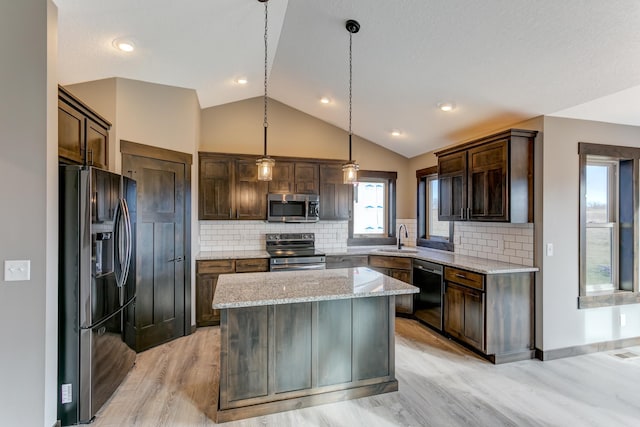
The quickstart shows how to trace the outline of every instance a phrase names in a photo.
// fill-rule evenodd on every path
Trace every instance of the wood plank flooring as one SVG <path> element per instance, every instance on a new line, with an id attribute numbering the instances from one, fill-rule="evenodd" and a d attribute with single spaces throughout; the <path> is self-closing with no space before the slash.
<path id="1" fill-rule="evenodd" d="M 640 426 L 640 357 L 622 359 L 612 356 L 617 353 L 631 352 L 640 355 L 640 346 L 625 349 L 545 362 L 533 360 L 495 366 L 411 320 L 396 318 L 396 375 L 401 386 L 398 392 L 292 411 L 222 424 L 226 427 L 272 426 L 276 427 L 325 426 L 550 426 Z M 135 366 L 118 390 L 97 415 L 95 427 L 127 426 L 180 427 L 214 426 L 214 413 L 217 402 L 218 375 L 219 327 L 199 328 L 194 334 L 139 354 Z"/>

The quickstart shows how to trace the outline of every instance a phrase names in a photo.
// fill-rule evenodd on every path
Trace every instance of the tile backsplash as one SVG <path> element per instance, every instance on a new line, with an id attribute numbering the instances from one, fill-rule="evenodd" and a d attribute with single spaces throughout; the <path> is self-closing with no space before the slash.
<path id="1" fill-rule="evenodd" d="M 347 251 L 348 221 L 321 221 L 317 223 L 270 223 L 262 221 L 200 221 L 200 251 L 245 250 L 263 250 L 265 246 L 265 233 L 299 233 L 306 232 L 315 233 L 317 249 L 328 252 L 343 252 Z M 456 222 L 454 229 L 454 251 L 459 254 L 532 266 L 534 254 L 533 224 L 517 224 Z M 406 246 L 415 246 L 417 235 L 417 219 L 397 219 L 397 226 L 405 223 L 410 237 L 401 239 Z"/>
<path id="2" fill-rule="evenodd" d="M 245 250 L 265 250 L 265 233 L 315 233 L 315 244 L 318 249 L 328 252 L 345 252 L 347 248 L 348 228 L 348 221 L 322 221 L 315 223 L 270 223 L 263 221 L 200 221 L 200 251 Z"/>
<path id="3" fill-rule="evenodd" d="M 456 222 L 454 228 L 454 252 L 458 254 L 503 261 L 522 265 L 533 266 L 534 256 L 534 231 L 533 224 L 516 224 L 464 222 Z"/>

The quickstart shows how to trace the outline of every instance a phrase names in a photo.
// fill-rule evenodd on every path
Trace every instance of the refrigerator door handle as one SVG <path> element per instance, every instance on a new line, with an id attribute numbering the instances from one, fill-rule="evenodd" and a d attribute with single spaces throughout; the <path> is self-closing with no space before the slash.
<path id="1" fill-rule="evenodd" d="M 132 230 L 131 219 L 127 203 L 125 199 L 121 199 L 122 209 L 124 215 L 126 239 L 125 244 L 125 264 L 123 269 L 122 286 L 127 282 L 128 277 L 132 255 L 133 246 L 132 241 Z"/>
<path id="2" fill-rule="evenodd" d="M 118 267 L 118 271 L 116 271 L 116 283 L 118 287 L 124 286 L 124 280 L 126 265 L 126 223 L 125 212 L 123 208 L 122 199 L 119 199 L 114 218 L 114 228 L 116 237 L 114 251 L 116 252 Z"/>

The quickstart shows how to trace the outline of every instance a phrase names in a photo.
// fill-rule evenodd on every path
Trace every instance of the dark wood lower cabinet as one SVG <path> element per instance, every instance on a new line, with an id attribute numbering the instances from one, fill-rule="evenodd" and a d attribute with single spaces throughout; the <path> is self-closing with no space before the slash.
<path id="1" fill-rule="evenodd" d="M 253 258 L 249 259 L 204 260 L 198 260 L 196 263 L 196 327 L 219 325 L 220 321 L 220 315 L 219 310 L 212 309 L 212 303 L 219 275 L 223 274 L 257 272 L 263 272 L 268 271 L 269 267 L 268 259 L 264 258 Z"/>
<path id="2" fill-rule="evenodd" d="M 399 257 L 375 255 L 369 255 L 369 266 L 374 270 L 386 275 L 410 284 L 412 283 L 412 259 L 407 257 Z M 396 305 L 396 313 L 407 314 L 413 314 L 413 303 L 414 295 L 399 295 L 395 297 Z"/>
<path id="3" fill-rule="evenodd" d="M 444 333 L 482 353 L 493 363 L 500 363 L 533 358 L 533 273 L 520 273 L 483 275 L 445 266 L 446 288 L 444 302 Z"/>

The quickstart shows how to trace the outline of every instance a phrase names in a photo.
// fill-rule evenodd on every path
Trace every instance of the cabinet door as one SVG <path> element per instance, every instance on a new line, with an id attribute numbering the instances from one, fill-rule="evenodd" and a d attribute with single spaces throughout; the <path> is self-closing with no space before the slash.
<path id="1" fill-rule="evenodd" d="M 411 271 L 409 270 L 400 270 L 390 269 L 390 275 L 391 277 L 409 284 L 411 283 Z"/>
<path id="2" fill-rule="evenodd" d="M 474 220 L 499 221 L 508 221 L 507 201 L 508 195 L 507 186 L 508 140 L 507 139 L 469 149 L 468 154 L 469 163 L 468 172 L 468 181 L 469 189 L 468 193 L 469 219 Z"/>
<path id="3" fill-rule="evenodd" d="M 272 180 L 268 184 L 268 193 L 284 193 L 286 194 L 294 192 L 294 173 L 295 167 L 293 162 L 286 162 L 276 161 L 275 165 L 273 169 Z"/>
<path id="4" fill-rule="evenodd" d="M 302 194 L 319 194 L 319 169 L 318 164 L 312 163 L 295 162 L 295 192 Z"/>
<path id="5" fill-rule="evenodd" d="M 84 116 L 79 112 L 64 102 L 59 100 L 58 103 L 58 141 L 59 157 L 71 162 L 80 164 L 84 163 L 84 145 L 83 147 L 85 123 Z"/>
<path id="6" fill-rule="evenodd" d="M 466 342 L 479 350 L 484 351 L 484 292 L 471 289 L 465 289 L 464 296 L 464 339 Z"/>
<path id="7" fill-rule="evenodd" d="M 466 151 L 440 156 L 438 160 L 438 216 L 440 221 L 449 221 L 466 219 L 467 199 L 466 194 L 467 158 Z"/>
<path id="8" fill-rule="evenodd" d="M 266 220 L 267 212 L 267 201 L 268 183 L 264 181 L 259 181 L 257 175 L 257 168 L 255 160 L 244 159 L 236 161 L 236 189 L 235 200 L 236 219 L 251 220 Z"/>
<path id="9" fill-rule="evenodd" d="M 445 332 L 459 339 L 464 339 L 465 301 L 465 289 L 447 282 L 446 286 L 444 302 L 445 307 L 444 318 L 444 328 Z"/>
<path id="10" fill-rule="evenodd" d="M 230 158 L 216 157 L 200 157 L 199 164 L 199 220 L 213 220 L 230 219 L 232 216 L 232 166 L 233 162 Z"/>
<path id="11" fill-rule="evenodd" d="M 351 214 L 352 202 L 353 186 L 348 184 L 343 184 L 342 177 L 342 166 L 339 164 L 322 164 L 319 166 L 320 186 L 320 220 L 348 220 Z"/>
<path id="12" fill-rule="evenodd" d="M 220 318 L 219 310 L 214 310 L 212 307 L 212 303 L 219 275 L 217 274 L 198 274 L 196 277 L 196 326 L 209 326 L 219 324 Z"/>
<path id="13" fill-rule="evenodd" d="M 89 165 L 104 169 L 107 169 L 108 165 L 108 132 L 107 130 L 90 119 L 86 119 L 86 163 Z"/>

